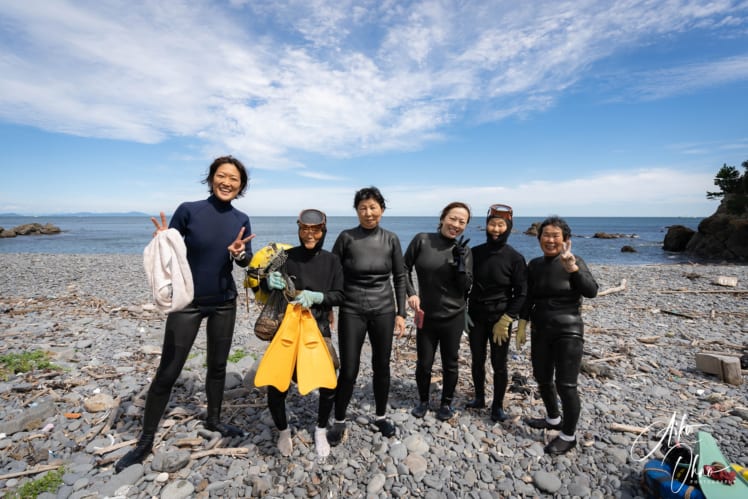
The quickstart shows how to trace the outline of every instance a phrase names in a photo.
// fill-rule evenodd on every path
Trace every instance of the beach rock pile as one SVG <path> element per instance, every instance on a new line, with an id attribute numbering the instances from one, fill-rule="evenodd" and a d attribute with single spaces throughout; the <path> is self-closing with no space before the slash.
<path id="1" fill-rule="evenodd" d="M 748 467 L 748 403 L 745 385 L 731 385 L 694 367 L 696 352 L 713 351 L 741 356 L 748 327 L 748 266 L 716 265 L 591 266 L 603 295 L 585 302 L 585 364 L 579 379 L 583 406 L 576 449 L 559 458 L 545 455 L 542 447 L 555 433 L 528 428 L 522 418 L 544 414 L 528 361 L 529 344 L 518 353 L 512 344 L 509 363 L 511 386 L 504 401 L 509 421 L 493 424 L 487 410 L 466 410 L 463 405 L 472 398 L 468 343 L 464 337 L 455 418 L 441 423 L 430 411 L 423 420 L 409 414 L 417 399 L 415 381 L 415 334 L 409 318 L 409 333 L 394 343 L 389 415 L 399 428 L 395 437 L 385 438 L 374 430 L 370 351 L 365 346 L 361 371 L 349 412 L 347 439 L 323 459 L 316 456 L 313 439 L 317 407 L 316 394 L 301 397 L 293 386 L 287 401 L 294 448 L 291 458 L 282 457 L 276 448 L 277 433 L 267 410 L 265 392 L 252 384 L 256 363 L 267 345 L 251 332 L 260 308 L 241 294 L 222 419 L 246 430 L 246 436 L 227 439 L 204 428 L 205 334 L 202 330 L 173 394 L 158 433 L 154 453 L 142 463 L 115 475 L 112 464 L 132 447 L 139 433 L 145 394 L 158 363 L 165 317 L 152 306 L 139 255 L 55 255 L 1 254 L 0 262 L 10 278 L 0 283 L 0 357 L 31 350 L 51 352 L 51 362 L 60 368 L 15 373 L 0 382 L 0 495 L 8 494 L 47 471 L 65 467 L 59 490 L 38 497 L 284 497 L 642 497 L 639 481 L 646 455 L 657 455 L 658 440 L 672 422 L 696 425 L 714 435 L 727 459 Z M 431 407 L 436 410 L 442 381 L 438 359 L 434 370 Z M 736 286 L 716 286 L 720 275 L 737 279 Z M 695 445 L 695 434 L 682 433 L 682 443 Z"/>
<path id="2" fill-rule="evenodd" d="M 50 223 L 45 224 L 43 225 L 39 223 L 31 223 L 17 226 L 11 229 L 6 229 L 0 226 L 0 238 L 10 238 L 22 235 L 42 235 L 57 234 L 61 232 L 60 228 Z"/>

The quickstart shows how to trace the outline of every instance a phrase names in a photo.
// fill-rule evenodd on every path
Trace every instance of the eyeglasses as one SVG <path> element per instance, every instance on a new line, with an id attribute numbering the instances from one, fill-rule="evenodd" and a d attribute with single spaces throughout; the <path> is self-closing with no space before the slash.
<path id="1" fill-rule="evenodd" d="M 503 218 L 507 220 L 511 220 L 513 216 L 513 212 L 512 207 L 507 205 L 501 204 L 494 204 L 489 207 L 487 215 L 491 217 L 496 217 Z"/>
<path id="2" fill-rule="evenodd" d="M 311 226 L 299 224 L 299 232 L 302 234 L 311 234 L 315 236 L 320 236 L 323 232 L 323 225 L 315 225 Z"/>

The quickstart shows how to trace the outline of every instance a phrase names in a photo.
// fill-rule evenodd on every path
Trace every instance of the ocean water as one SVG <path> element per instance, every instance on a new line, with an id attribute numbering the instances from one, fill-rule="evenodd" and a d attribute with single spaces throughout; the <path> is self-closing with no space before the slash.
<path id="1" fill-rule="evenodd" d="M 0 253 L 91 254 L 140 254 L 151 239 L 154 228 L 148 216 L 66 216 L 20 217 L 0 216 L 0 227 L 8 229 L 27 223 L 54 224 L 63 231 L 57 235 L 19 236 L 12 238 L 0 238 Z M 591 264 L 617 264 L 632 265 L 689 262 L 688 256 L 662 251 L 662 243 L 669 225 L 683 225 L 695 230 L 702 218 L 682 217 L 568 217 L 567 221 L 573 232 L 572 251 Z M 295 216 L 281 217 L 251 217 L 252 228 L 256 236 L 252 243 L 255 250 L 271 242 L 298 243 Z M 381 225 L 399 235 L 404 252 L 415 233 L 435 231 L 438 223 L 436 217 L 390 217 L 384 216 Z M 539 222 L 543 218 L 515 217 L 514 230 L 508 242 L 529 260 L 542 254 L 536 238 L 522 233 L 534 222 Z M 358 225 L 357 217 L 329 217 L 325 248 L 330 249 L 340 231 Z M 472 247 L 485 241 L 483 216 L 472 220 L 466 233 Z M 613 239 L 599 239 L 591 237 L 598 232 L 625 234 L 632 237 Z M 626 244 L 636 249 L 636 253 L 622 253 L 620 248 Z"/>

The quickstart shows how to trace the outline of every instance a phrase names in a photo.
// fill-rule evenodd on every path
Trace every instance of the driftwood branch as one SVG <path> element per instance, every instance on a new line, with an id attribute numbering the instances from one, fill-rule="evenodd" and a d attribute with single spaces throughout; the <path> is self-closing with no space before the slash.
<path id="1" fill-rule="evenodd" d="M 96 423 L 92 429 L 85 435 L 77 440 L 76 443 L 80 445 L 93 439 L 102 432 L 105 433 L 110 430 L 116 418 L 120 406 L 121 400 L 118 396 L 114 401 L 113 406 L 109 409 L 109 413 L 106 418 L 106 422 L 103 426 L 96 428 L 99 423 Z"/>
<path id="2" fill-rule="evenodd" d="M 743 294 L 748 293 L 748 290 L 658 290 L 654 293 L 663 294 Z"/>
<path id="3" fill-rule="evenodd" d="M 63 465 L 61 463 L 59 464 L 44 465 L 26 471 L 10 473 L 11 474 L 0 475 L 0 480 L 5 480 L 22 476 L 26 476 L 41 473 L 47 471 L 54 470 L 59 468 Z"/>
<path id="4" fill-rule="evenodd" d="M 692 319 L 698 319 L 699 317 L 680 312 L 673 311 L 661 309 L 660 312 L 665 314 Z"/>
<path id="5" fill-rule="evenodd" d="M 620 281 L 619 286 L 609 288 L 602 291 L 598 292 L 597 297 L 599 297 L 618 292 L 623 291 L 626 289 L 627 284 L 627 280 L 625 278 Z"/>
<path id="6" fill-rule="evenodd" d="M 246 455 L 249 453 L 249 449 L 245 447 L 241 447 L 237 448 L 220 448 L 196 452 L 191 454 L 190 456 L 192 460 L 196 460 L 206 456 L 219 455 L 237 456 Z"/>
<path id="7" fill-rule="evenodd" d="M 132 440 L 125 441 L 109 446 L 96 449 L 94 452 L 95 455 L 101 455 L 106 454 L 127 446 L 137 443 L 138 439 L 130 439 Z"/>
<path id="8" fill-rule="evenodd" d="M 617 355 L 610 356 L 602 358 L 599 358 L 586 361 L 590 364 L 598 363 L 602 362 L 606 362 L 614 360 L 619 360 L 627 357 L 626 356 L 626 355 L 621 354 L 617 354 Z"/>
<path id="9" fill-rule="evenodd" d="M 608 428 L 612 431 L 626 432 L 631 433 L 642 434 L 648 431 L 648 427 L 639 427 L 630 425 L 615 423 L 611 423 Z"/>

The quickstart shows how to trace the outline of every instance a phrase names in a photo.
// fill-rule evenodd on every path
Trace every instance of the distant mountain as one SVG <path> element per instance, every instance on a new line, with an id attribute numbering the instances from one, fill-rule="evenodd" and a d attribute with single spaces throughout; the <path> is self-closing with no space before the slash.
<path id="1" fill-rule="evenodd" d="M 52 213 L 33 215 L 26 215 L 15 213 L 0 213 L 0 216 L 5 217 L 31 217 L 35 218 L 48 217 L 120 217 L 131 217 L 135 216 L 142 217 L 149 217 L 153 215 L 145 213 L 132 211 L 130 212 L 109 212 L 105 213 L 95 212 L 84 212 L 62 213 Z"/>

